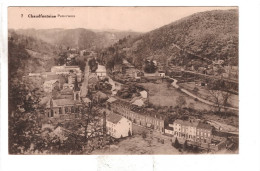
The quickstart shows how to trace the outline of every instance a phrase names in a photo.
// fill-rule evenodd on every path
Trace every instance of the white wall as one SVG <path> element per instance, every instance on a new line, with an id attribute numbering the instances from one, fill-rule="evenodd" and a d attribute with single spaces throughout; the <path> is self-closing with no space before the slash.
<path id="1" fill-rule="evenodd" d="M 127 137 L 128 135 L 129 128 L 131 133 L 132 133 L 132 122 L 129 120 L 123 117 L 116 126 L 116 138 L 120 138 L 122 134 L 122 137 Z"/>

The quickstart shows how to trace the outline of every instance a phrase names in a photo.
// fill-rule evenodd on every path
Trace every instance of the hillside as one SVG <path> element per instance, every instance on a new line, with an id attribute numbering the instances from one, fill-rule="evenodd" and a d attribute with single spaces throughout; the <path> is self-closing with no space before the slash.
<path id="1" fill-rule="evenodd" d="M 216 59 L 220 59 L 225 61 L 225 65 L 229 64 L 234 65 L 238 65 L 238 10 L 216 10 L 197 13 L 174 22 L 152 31 L 142 35 L 121 40 L 112 47 L 119 52 L 124 52 L 127 59 L 135 65 L 141 67 L 144 58 L 155 59 L 165 64 L 167 60 L 172 62 L 176 65 L 183 66 L 188 64 L 192 60 L 202 59 L 205 61 L 210 62 Z"/>
<path id="2" fill-rule="evenodd" d="M 57 59 L 58 58 L 59 50 L 54 46 L 40 40 L 30 37 L 21 35 L 17 35 L 14 31 L 9 31 L 8 49 L 9 69 L 9 73 L 12 77 L 11 78 L 16 76 L 19 75 L 19 77 L 26 75 L 31 72 L 39 72 L 50 71 L 50 67 L 55 64 L 55 59 Z"/>
<path id="3" fill-rule="evenodd" d="M 32 29 L 23 29 L 15 30 L 16 34 L 28 36 L 39 39 L 50 44 L 59 46 L 76 48 L 77 47 L 80 49 L 88 49 L 92 50 L 96 48 L 102 48 L 107 47 L 113 44 L 119 40 L 120 39 L 125 37 L 129 35 L 135 35 L 139 33 L 132 32 L 110 31 L 98 31 L 81 28 L 76 28 L 78 29 L 38 29 L 40 30 Z"/>

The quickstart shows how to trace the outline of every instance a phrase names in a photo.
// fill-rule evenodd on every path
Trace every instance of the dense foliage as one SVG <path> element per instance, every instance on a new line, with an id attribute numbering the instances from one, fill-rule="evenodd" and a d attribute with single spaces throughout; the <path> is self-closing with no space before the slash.
<path id="1" fill-rule="evenodd" d="M 126 52 L 126 58 L 136 66 L 141 67 L 144 60 L 142 59 L 152 58 L 163 63 L 173 60 L 176 65 L 187 65 L 187 62 L 193 59 L 202 59 L 208 61 L 212 61 L 216 59 L 220 59 L 225 61 L 225 64 L 238 65 L 238 10 L 216 10 L 214 11 L 210 11 L 197 13 L 147 33 L 139 36 L 136 36 L 120 40 L 117 44 L 114 45 L 117 50 Z"/>
<path id="2" fill-rule="evenodd" d="M 157 68 L 157 67 L 152 60 L 148 60 L 147 62 L 146 60 L 144 67 L 144 71 L 148 73 L 155 73 L 155 72 Z"/>

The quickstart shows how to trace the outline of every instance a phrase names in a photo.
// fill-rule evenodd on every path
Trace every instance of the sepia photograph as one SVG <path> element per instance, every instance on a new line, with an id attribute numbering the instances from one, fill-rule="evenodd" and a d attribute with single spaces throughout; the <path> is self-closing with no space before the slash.
<path id="1" fill-rule="evenodd" d="M 8 151 L 9 155 L 203 155 L 232 154 L 239 155 L 239 10 L 238 6 L 185 6 L 149 7 L 27 7 L 22 7 L 8 7 Z"/>

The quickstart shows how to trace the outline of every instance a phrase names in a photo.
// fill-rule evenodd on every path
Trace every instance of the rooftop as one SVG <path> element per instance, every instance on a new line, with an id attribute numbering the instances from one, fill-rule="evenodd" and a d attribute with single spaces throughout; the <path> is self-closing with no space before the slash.
<path id="1" fill-rule="evenodd" d="M 190 120 L 187 121 L 185 120 L 178 119 L 174 121 L 174 123 L 179 124 L 186 126 L 188 126 L 197 127 L 199 123 L 198 121 L 194 121 Z"/>
<path id="2" fill-rule="evenodd" d="M 117 100 L 116 98 L 112 97 L 111 97 L 106 101 L 110 103 L 111 103 Z"/>
<path id="3" fill-rule="evenodd" d="M 73 94 L 73 90 L 70 88 L 66 88 L 62 90 L 61 91 L 60 93 L 64 95 L 67 94 L 65 95 L 69 95 Z"/>
<path id="4" fill-rule="evenodd" d="M 98 67 L 96 71 L 97 72 L 106 72 L 106 70 L 105 66 L 101 65 L 98 65 Z"/>
<path id="5" fill-rule="evenodd" d="M 82 100 L 86 103 L 88 103 L 92 101 L 88 98 L 82 98 Z"/>
<path id="6" fill-rule="evenodd" d="M 117 124 L 123 117 L 119 115 L 112 113 L 108 115 L 106 119 L 108 120 L 106 121 L 113 122 L 111 123 Z"/>
<path id="7" fill-rule="evenodd" d="M 124 106 L 124 108 L 127 108 L 132 111 L 140 114 L 143 115 L 149 116 L 160 119 L 164 119 L 166 116 L 161 114 L 154 110 L 149 110 L 146 108 L 137 106 L 125 101 L 117 99 L 119 100 L 116 101 L 112 103 L 114 104 Z"/>
<path id="8" fill-rule="evenodd" d="M 197 128 L 203 129 L 212 130 L 212 128 L 210 124 L 202 123 L 201 122 L 199 123 Z"/>
<path id="9" fill-rule="evenodd" d="M 53 100 L 53 107 L 57 107 L 64 106 L 74 105 L 81 104 L 81 102 L 79 101 L 68 99 L 57 99 Z M 50 108 L 50 101 L 49 101 L 46 106 L 48 108 Z"/>
<path id="10" fill-rule="evenodd" d="M 53 84 L 57 82 L 58 81 L 59 83 L 59 80 L 56 79 L 54 80 L 45 81 L 44 84 Z"/>

